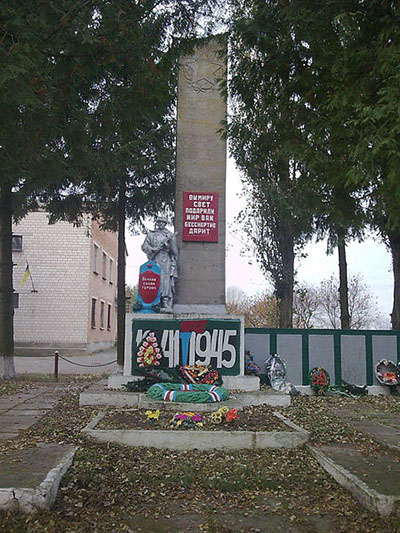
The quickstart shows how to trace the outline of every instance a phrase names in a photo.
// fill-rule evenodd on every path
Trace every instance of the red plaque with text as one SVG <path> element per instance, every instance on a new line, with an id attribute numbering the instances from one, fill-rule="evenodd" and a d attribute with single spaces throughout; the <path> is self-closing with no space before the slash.
<path id="1" fill-rule="evenodd" d="M 183 192 L 183 209 L 182 232 L 182 241 L 211 242 L 218 242 L 218 193 L 200 192 Z"/>
<path id="2" fill-rule="evenodd" d="M 144 303 L 148 304 L 154 302 L 159 296 L 161 277 L 159 273 L 154 271 L 154 262 L 150 262 L 142 266 L 143 270 L 140 272 L 139 279 L 138 289 L 139 295 Z"/>

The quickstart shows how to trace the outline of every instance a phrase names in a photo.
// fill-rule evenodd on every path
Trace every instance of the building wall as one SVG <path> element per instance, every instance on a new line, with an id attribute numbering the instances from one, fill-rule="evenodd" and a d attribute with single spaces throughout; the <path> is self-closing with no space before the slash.
<path id="1" fill-rule="evenodd" d="M 115 343 L 116 333 L 115 305 L 116 281 L 117 234 L 113 232 L 101 232 L 98 224 L 88 217 L 80 228 L 63 221 L 49 226 L 47 215 L 43 210 L 30 214 L 13 227 L 13 234 L 22 236 L 22 251 L 13 251 L 14 271 L 14 289 L 19 295 L 19 307 L 14 310 L 14 335 L 17 353 L 43 353 L 43 350 L 62 350 L 68 353 L 93 351 L 111 346 Z M 91 327 L 91 306 L 92 298 L 97 299 L 95 327 Z M 94 243 L 99 247 L 99 262 L 98 273 L 94 274 Z M 28 262 L 31 276 L 22 287 L 21 281 Z M 102 266 L 102 251 L 106 253 L 108 268 L 103 275 Z M 104 323 L 102 328 L 100 322 L 101 301 L 104 303 Z M 110 279 L 110 259 L 113 260 L 112 279 Z M 111 306 L 110 321 L 108 324 L 108 306 Z"/>
<path id="2" fill-rule="evenodd" d="M 15 345 L 42 345 L 55 346 L 72 345 L 78 347 L 87 346 L 87 321 L 88 281 L 90 258 L 90 238 L 88 234 L 88 221 L 81 228 L 65 222 L 49 225 L 47 215 L 43 210 L 30 214 L 13 228 L 13 234 L 22 235 L 22 251 L 13 253 L 14 269 L 14 290 L 19 293 L 19 308 L 15 309 L 14 318 Z M 27 262 L 33 279 L 28 278 L 24 286 L 20 284 Z"/>
<path id="3" fill-rule="evenodd" d="M 88 291 L 89 289 L 88 308 L 88 321 L 87 328 L 88 350 L 102 348 L 106 348 L 114 344 L 116 337 L 117 257 L 117 233 L 113 232 L 100 230 L 99 224 L 93 220 L 91 224 L 90 263 Z M 95 302 L 95 308 L 93 308 L 93 299 Z"/>

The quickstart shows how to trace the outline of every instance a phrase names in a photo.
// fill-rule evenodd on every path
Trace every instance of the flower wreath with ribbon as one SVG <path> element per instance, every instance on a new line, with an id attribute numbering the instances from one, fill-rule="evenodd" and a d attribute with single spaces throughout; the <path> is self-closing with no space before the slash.
<path id="1" fill-rule="evenodd" d="M 207 403 L 224 401 L 229 398 L 229 394 L 225 388 L 212 385 L 200 384 L 159 383 L 156 383 L 149 388 L 146 395 L 153 399 L 158 400 L 176 402 L 199 403 Z"/>
<path id="2" fill-rule="evenodd" d="M 310 385 L 312 389 L 318 395 L 324 395 L 329 387 L 330 383 L 330 377 L 328 373 L 324 368 L 320 367 L 314 367 L 310 372 L 309 377 Z"/>

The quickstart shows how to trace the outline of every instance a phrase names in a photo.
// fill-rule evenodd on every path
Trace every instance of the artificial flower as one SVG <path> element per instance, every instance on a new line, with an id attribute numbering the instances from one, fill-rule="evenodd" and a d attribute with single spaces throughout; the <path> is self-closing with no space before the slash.
<path id="1" fill-rule="evenodd" d="M 237 410 L 233 408 L 226 412 L 225 417 L 225 418 L 227 422 L 231 422 L 233 420 L 238 419 L 238 415 Z"/>
<path id="2" fill-rule="evenodd" d="M 153 412 L 154 411 L 149 410 L 145 411 L 145 415 L 146 415 L 148 420 L 154 419 L 157 420 L 159 419 L 160 411 L 158 408 L 157 410 Z"/>

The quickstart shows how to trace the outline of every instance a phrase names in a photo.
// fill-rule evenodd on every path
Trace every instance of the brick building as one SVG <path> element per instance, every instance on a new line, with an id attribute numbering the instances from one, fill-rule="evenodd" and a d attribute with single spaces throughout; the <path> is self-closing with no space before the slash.
<path id="1" fill-rule="evenodd" d="M 15 304 L 14 317 L 14 333 L 16 353 L 39 354 L 58 349 L 61 353 L 80 353 L 97 351 L 114 345 L 116 338 L 116 292 L 117 270 L 117 233 L 101 231 L 97 222 L 88 216 L 82 226 L 76 227 L 66 221 L 49 225 L 46 212 L 39 211 L 28 214 L 18 225 L 13 225 L 13 249 Z M 24 274 L 28 264 L 30 275 L 23 284 Z"/>

